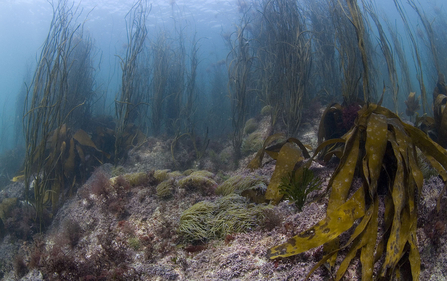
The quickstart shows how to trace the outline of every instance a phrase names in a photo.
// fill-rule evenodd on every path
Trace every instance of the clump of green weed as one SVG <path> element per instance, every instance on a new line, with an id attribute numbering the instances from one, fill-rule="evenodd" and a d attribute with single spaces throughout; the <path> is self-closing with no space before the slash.
<path id="1" fill-rule="evenodd" d="M 266 210 L 271 209 L 271 207 L 264 204 L 250 204 L 246 198 L 233 193 L 220 198 L 213 202 L 209 201 L 201 201 L 183 212 L 180 218 L 179 232 L 187 242 L 204 241 L 214 239 L 219 239 L 224 237 L 228 234 L 248 231 L 258 226 L 263 224 Z"/>
<path id="2" fill-rule="evenodd" d="M 141 244 L 138 238 L 134 237 L 128 239 L 128 243 L 129 247 L 130 247 L 136 251 L 140 249 L 141 245 Z"/>
<path id="3" fill-rule="evenodd" d="M 289 200 L 293 202 L 300 212 L 301 211 L 306 199 L 308 194 L 317 189 L 321 186 L 321 179 L 316 176 L 313 171 L 305 167 L 296 171 L 292 171 L 289 176 L 281 178 L 281 183 L 279 187 L 279 192 L 284 195 L 284 198 Z"/>
<path id="4" fill-rule="evenodd" d="M 170 179 L 168 179 L 164 181 L 157 185 L 156 189 L 156 193 L 158 197 L 162 198 L 166 198 L 171 196 L 173 192 L 174 186 L 174 181 Z"/>
<path id="5" fill-rule="evenodd" d="M 259 125 L 257 121 L 253 118 L 249 118 L 245 124 L 244 131 L 245 134 L 249 134 L 253 133 L 257 129 Z"/>

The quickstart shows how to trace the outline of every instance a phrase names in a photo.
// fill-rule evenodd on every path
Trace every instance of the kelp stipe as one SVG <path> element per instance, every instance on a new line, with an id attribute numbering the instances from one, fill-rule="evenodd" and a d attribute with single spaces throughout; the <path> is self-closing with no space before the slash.
<path id="1" fill-rule="evenodd" d="M 116 166 L 119 159 L 124 155 L 129 146 L 133 144 L 133 140 L 137 138 L 143 134 L 138 128 L 133 132 L 131 123 L 137 121 L 135 120 L 139 115 L 137 109 L 141 106 L 147 106 L 146 102 L 147 98 L 144 92 L 137 83 L 142 81 L 140 76 L 141 68 L 139 64 L 147 35 L 146 21 L 146 17 L 148 13 L 147 1 L 140 0 L 136 2 L 126 16 L 126 27 L 128 40 L 125 58 L 121 59 L 122 79 L 121 91 L 117 95 L 115 101 L 116 120 L 115 135 L 115 157 L 114 161 Z"/>
<path id="2" fill-rule="evenodd" d="M 241 149 L 243 130 L 250 105 L 250 101 L 253 99 L 250 94 L 250 88 L 253 81 L 253 72 L 252 68 L 254 60 L 255 60 L 254 51 L 250 44 L 251 41 L 249 32 L 247 28 L 250 22 L 248 12 L 244 12 L 240 25 L 237 28 L 234 41 L 232 41 L 232 36 L 227 37 L 227 43 L 230 48 L 230 52 L 227 57 L 228 71 L 228 90 L 230 99 L 233 131 L 233 145 L 235 153 L 235 163 L 241 158 Z"/>

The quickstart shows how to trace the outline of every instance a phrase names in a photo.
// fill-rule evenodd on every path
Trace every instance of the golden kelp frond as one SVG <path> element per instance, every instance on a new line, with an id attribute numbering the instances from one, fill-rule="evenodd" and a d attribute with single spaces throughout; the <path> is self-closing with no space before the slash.
<path id="1" fill-rule="evenodd" d="M 302 167 L 309 168 L 312 161 L 304 162 L 305 159 L 310 157 L 309 153 L 304 145 L 298 140 L 294 138 L 290 138 L 283 144 L 282 144 L 277 154 L 271 155 L 273 159 L 276 159 L 276 166 L 266 192 L 265 195 L 265 199 L 270 200 L 273 204 L 277 204 L 282 197 L 283 197 L 283 193 L 280 192 L 280 186 L 284 178 L 290 177 L 290 176 L 295 169 L 298 168 L 297 165 Z"/>
<path id="2" fill-rule="evenodd" d="M 333 240 L 352 226 L 356 220 L 364 215 L 364 209 L 365 209 L 363 197 L 364 197 L 364 189 L 359 189 L 351 198 L 324 219 L 309 229 L 289 239 L 286 243 L 272 248 L 267 251 L 267 256 L 271 259 L 279 257 L 289 257 L 303 252 Z"/>
<path id="3" fill-rule="evenodd" d="M 266 191 L 265 199 L 270 200 L 273 204 L 277 204 L 283 196 L 279 188 L 284 178 L 288 178 L 301 162 L 310 157 L 309 153 L 305 145 L 295 138 L 290 138 L 283 142 L 267 147 L 274 142 L 285 137 L 283 134 L 275 134 L 270 136 L 266 139 L 262 148 L 257 153 L 254 159 L 248 164 L 247 168 L 256 169 L 261 167 L 263 157 L 265 152 L 274 159 L 277 160 L 275 170 Z M 312 162 L 310 160 L 301 166 L 308 168 Z"/>
<path id="4" fill-rule="evenodd" d="M 12 182 L 20 182 L 24 181 L 25 177 L 24 175 L 18 175 L 20 176 L 16 176 L 11 179 Z"/>
<path id="5" fill-rule="evenodd" d="M 263 146 L 257 153 L 254 158 L 254 159 L 251 160 L 247 166 L 247 168 L 248 168 L 252 170 L 260 168 L 262 165 L 262 160 L 266 151 L 265 148 L 274 142 L 282 138 L 285 138 L 285 135 L 281 133 L 277 133 L 266 138 L 266 139 Z M 268 153 L 272 158 L 277 159 L 273 156 L 276 154 L 272 154 Z"/>
<path id="6" fill-rule="evenodd" d="M 301 150 L 294 144 L 290 142 L 286 142 L 282 147 L 278 155 L 276 166 L 269 185 L 268 185 L 265 197 L 267 200 L 271 200 L 276 205 L 283 196 L 283 195 L 280 191 L 279 187 L 281 183 L 282 178 L 286 177 L 291 174 L 294 169 L 296 164 L 304 159 Z"/>
<path id="7" fill-rule="evenodd" d="M 97 148 L 97 147 L 91 138 L 88 134 L 88 133 L 81 129 L 78 129 L 73 136 L 73 140 L 74 138 L 80 145 L 94 148 L 97 151 L 102 153 L 105 157 L 109 159 L 111 156 L 107 153 Z M 82 150 L 77 144 L 77 150 L 79 155 L 82 156 L 81 159 L 84 159 Z M 107 128 L 104 129 L 107 130 Z"/>
<path id="8" fill-rule="evenodd" d="M 417 97 L 415 92 L 410 92 L 410 94 L 408 96 L 406 101 L 405 102 L 407 108 L 406 109 L 406 115 L 409 116 L 413 116 L 420 108 L 419 102 L 419 98 Z"/>
<path id="9" fill-rule="evenodd" d="M 90 137 L 84 130 L 80 129 L 78 130 L 77 130 L 73 136 L 73 140 L 74 138 L 80 145 L 84 146 L 88 146 L 93 148 L 97 150 L 99 150 L 91 139 Z"/>
<path id="10" fill-rule="evenodd" d="M 360 261 L 362 265 L 362 280 L 372 280 L 375 262 L 384 254 L 384 262 L 377 273 L 378 277 L 387 280 L 400 273 L 400 266 L 404 263 L 409 263 L 413 280 L 418 280 L 420 272 L 420 260 L 416 238 L 417 214 L 417 203 L 423 181 L 423 176 L 418 166 L 416 148 L 418 147 L 442 177 L 447 181 L 447 151 L 427 137 L 422 131 L 401 121 L 398 116 L 387 109 L 377 105 L 371 104 L 359 110 L 355 126 L 341 138 L 345 140 L 344 150 L 338 166 L 328 183 L 331 190 L 326 217 L 311 228 L 290 239 L 286 243 L 269 249 L 267 254 L 270 259 L 295 255 L 324 244 L 326 252 L 322 260 L 313 268 L 309 274 L 327 261 L 335 261 L 340 249 L 349 248 L 337 270 L 335 280 L 340 280 L 343 276 L 352 260 L 360 252 Z M 376 247 L 378 229 L 379 209 L 378 185 L 379 180 L 386 184 L 385 211 L 383 215 L 385 220 L 384 234 Z M 353 231 L 347 243 L 340 245 L 338 237 L 344 232 L 353 227 Z M 353 183 L 354 173 L 359 173 L 363 184 L 355 190 Z M 337 139 L 331 142 L 325 142 L 317 148 L 316 153 L 323 149 L 321 146 L 341 141 Z M 348 199 L 350 193 L 354 194 Z"/>

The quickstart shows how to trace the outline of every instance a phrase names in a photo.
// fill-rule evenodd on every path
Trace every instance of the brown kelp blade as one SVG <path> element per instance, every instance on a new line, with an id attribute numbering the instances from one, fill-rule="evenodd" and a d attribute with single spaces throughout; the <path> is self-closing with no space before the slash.
<path id="1" fill-rule="evenodd" d="M 336 238 L 341 234 L 351 228 L 355 221 L 365 215 L 365 203 L 364 199 L 365 195 L 363 188 L 359 188 L 350 199 L 343 204 L 336 210 L 328 214 L 325 218 L 309 229 L 291 238 L 285 243 L 267 250 L 267 257 L 271 259 L 282 257 L 287 257 L 299 254 L 308 250 L 322 245 Z"/>
<path id="2" fill-rule="evenodd" d="M 104 152 L 97 148 L 93 141 L 92 141 L 90 137 L 84 130 L 80 129 L 76 131 L 77 132 L 73 135 L 73 139 L 75 139 L 80 144 L 84 146 L 92 147 L 93 148 L 99 152 L 103 153 L 109 160 L 110 156 L 108 153 Z"/>
<path id="3" fill-rule="evenodd" d="M 283 178 L 289 176 L 294 169 L 296 164 L 301 161 L 304 160 L 301 149 L 294 144 L 290 142 L 286 142 L 282 147 L 278 155 L 275 170 L 273 174 L 269 185 L 268 185 L 265 197 L 267 200 L 271 200 L 276 205 L 282 197 L 284 195 L 280 193 L 279 187 Z"/>
<path id="4" fill-rule="evenodd" d="M 281 133 L 277 133 L 266 138 L 266 140 L 265 140 L 262 148 L 258 150 L 257 154 L 255 155 L 254 159 L 251 160 L 247 166 L 248 169 L 254 170 L 260 168 L 262 164 L 262 160 L 264 156 L 265 150 L 265 148 L 271 144 L 275 141 L 285 137 L 285 135 Z M 273 159 L 277 159 L 271 155 L 270 155 Z"/>

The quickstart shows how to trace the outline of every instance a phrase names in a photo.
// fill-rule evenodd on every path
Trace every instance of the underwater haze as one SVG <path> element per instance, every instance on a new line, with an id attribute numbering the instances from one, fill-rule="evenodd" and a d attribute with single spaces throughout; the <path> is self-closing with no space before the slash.
<path id="1" fill-rule="evenodd" d="M 0 5 L 0 80 L 1 121 L 0 152 L 15 147 L 16 141 L 14 134 L 14 122 L 21 121 L 23 112 L 16 112 L 16 100 L 20 92 L 25 91 L 25 83 L 29 85 L 35 69 L 37 61 L 50 26 L 53 14 L 53 9 L 50 1 L 42 0 L 1 0 Z M 149 38 L 164 29 L 168 30 L 172 28 L 176 21 L 180 21 L 180 25 L 188 30 L 189 34 L 197 33 L 196 37 L 201 39 L 201 67 L 205 69 L 217 61 L 225 59 L 227 51 L 224 46 L 221 37 L 222 31 L 230 31 L 237 22 L 238 10 L 236 2 L 223 0 L 196 0 L 192 1 L 159 0 L 148 1 L 149 11 L 146 24 L 149 30 Z M 123 55 L 126 49 L 127 42 L 125 16 L 136 2 L 131 0 L 115 1 L 87 0 L 89 1 L 68 1 L 68 5 L 79 11 L 77 23 L 84 23 L 84 32 L 93 39 L 95 52 L 94 58 L 95 63 L 96 91 L 106 91 L 112 100 L 119 88 L 121 80 L 117 55 Z M 57 5 L 57 1 L 53 1 L 53 5 Z"/>
<path id="2" fill-rule="evenodd" d="M 229 0 L 88 1 L 2 0 L 0 6 L 0 93 L 1 109 L 0 152 L 22 151 L 25 144 L 23 126 L 30 126 L 30 102 L 33 96 L 39 97 L 39 88 L 52 84 L 35 82 L 44 51 L 49 53 L 44 40 L 56 39 L 50 34 L 57 28 L 66 27 L 73 35 L 69 42 L 85 50 L 66 49 L 76 57 L 69 58 L 71 65 L 64 68 L 68 83 L 57 87 L 67 87 L 66 96 L 60 91 L 67 103 L 61 114 L 68 114 L 47 129 L 53 130 L 65 123 L 74 130 L 81 128 L 91 135 L 93 129 L 86 126 L 92 118 L 111 118 L 107 129 L 120 131 L 134 123 L 145 136 L 165 135 L 172 137 L 184 133 L 232 139 L 237 152 L 240 148 L 245 122 L 254 117 L 266 106 L 271 108 L 272 123 L 289 135 L 297 135 L 301 125 L 317 105 L 326 106 L 334 102 L 347 104 L 379 101 L 383 91 L 383 105 L 413 122 L 417 116 L 432 115 L 432 93 L 440 76 L 447 71 L 446 53 L 447 31 L 445 7 L 443 1 L 357 1 L 361 21 L 356 23 L 349 15 L 349 5 L 330 0 L 281 0 L 269 1 Z M 70 15 L 70 22 L 66 25 L 52 21 L 54 15 Z M 406 98 L 415 91 L 415 102 L 406 116 Z M 85 64 L 76 67 L 80 57 L 84 54 Z M 359 48 L 359 36 L 363 38 L 364 48 Z"/>

